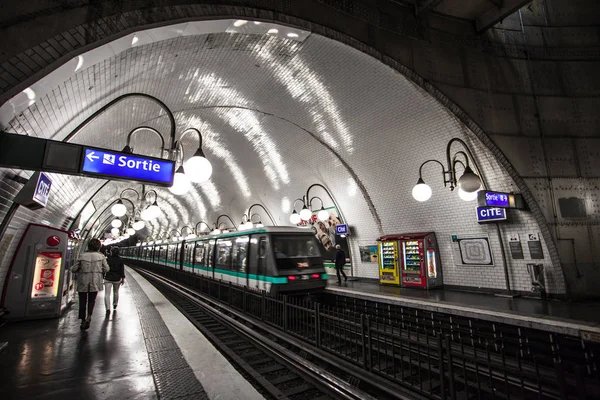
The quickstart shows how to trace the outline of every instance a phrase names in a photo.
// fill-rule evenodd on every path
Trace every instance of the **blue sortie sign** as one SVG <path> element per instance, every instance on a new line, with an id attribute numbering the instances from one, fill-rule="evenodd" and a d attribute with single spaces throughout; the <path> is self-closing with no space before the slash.
<path id="1" fill-rule="evenodd" d="M 84 147 L 84 154 L 82 168 L 82 172 L 114 178 L 140 181 L 169 186 L 173 184 L 174 168 L 174 162 L 172 161 L 117 152 L 107 151 L 99 149 Z"/>
<path id="2" fill-rule="evenodd" d="M 506 215 L 506 211 L 504 208 L 482 207 L 477 207 L 477 222 L 489 222 L 505 220 L 507 219 Z"/>
<path id="3" fill-rule="evenodd" d="M 346 224 L 338 224 L 340 225 L 336 225 L 336 234 L 339 235 L 347 235 L 348 233 L 348 228 Z"/>
<path id="4" fill-rule="evenodd" d="M 47 175 L 42 172 L 40 173 L 32 199 L 39 204 L 45 207 L 48 200 L 52 182 Z"/>
<path id="5" fill-rule="evenodd" d="M 485 191 L 485 203 L 487 206 L 504 207 L 510 207 L 509 199 L 509 195 L 507 193 L 491 192 Z"/>

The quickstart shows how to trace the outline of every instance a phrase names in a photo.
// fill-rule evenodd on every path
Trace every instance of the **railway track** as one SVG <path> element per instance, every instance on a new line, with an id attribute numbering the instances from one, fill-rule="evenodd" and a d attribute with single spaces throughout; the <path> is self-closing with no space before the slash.
<path id="1" fill-rule="evenodd" d="M 185 286 L 144 269 L 136 268 L 137 272 L 141 274 L 172 302 L 219 350 L 266 398 L 281 400 L 317 400 L 340 399 L 358 400 L 393 399 L 419 399 L 419 396 L 408 396 L 401 393 L 389 395 L 375 387 L 358 388 L 347 381 L 360 381 L 336 366 L 336 361 L 312 357 L 293 340 L 286 340 L 269 334 L 269 330 L 242 317 L 233 310 L 215 304 L 203 295 Z"/>
<path id="2" fill-rule="evenodd" d="M 343 308 L 321 304 L 308 300 L 284 296 L 272 297 L 179 271 L 159 267 L 154 269 L 204 293 L 216 303 L 226 304 L 230 308 L 241 312 L 246 323 L 256 328 L 254 320 L 263 325 L 263 331 L 276 338 L 291 337 L 296 339 L 295 347 L 305 355 L 323 360 L 333 356 L 338 358 L 336 366 L 344 366 L 336 374 L 367 392 L 388 387 L 375 397 L 386 398 L 394 389 L 425 398 L 446 399 L 600 399 L 600 390 L 593 351 L 584 347 L 578 354 L 584 354 L 585 362 L 579 363 L 579 358 L 554 361 L 560 353 L 560 342 L 539 344 L 527 342 L 528 334 L 518 331 L 518 337 L 509 336 L 508 328 L 496 325 L 490 335 L 472 324 L 460 325 L 451 320 L 449 324 L 438 323 L 425 313 L 410 315 L 404 310 L 379 309 L 370 314 L 359 313 L 347 306 Z M 552 354 L 544 355 L 543 349 L 550 349 Z"/>

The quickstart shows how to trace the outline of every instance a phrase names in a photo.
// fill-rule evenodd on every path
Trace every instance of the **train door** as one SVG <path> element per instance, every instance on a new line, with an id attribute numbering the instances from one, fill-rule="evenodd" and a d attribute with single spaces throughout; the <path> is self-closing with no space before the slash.
<path id="1" fill-rule="evenodd" d="M 269 290 L 266 279 L 268 262 L 267 261 L 268 254 L 267 247 L 267 240 L 266 236 L 262 236 L 259 238 L 258 249 L 258 266 L 257 270 L 258 288 L 262 290 Z"/>

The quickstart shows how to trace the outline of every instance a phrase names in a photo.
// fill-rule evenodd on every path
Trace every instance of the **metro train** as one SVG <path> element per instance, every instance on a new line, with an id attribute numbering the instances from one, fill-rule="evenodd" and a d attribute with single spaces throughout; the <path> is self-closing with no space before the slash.
<path id="1" fill-rule="evenodd" d="M 155 243 L 121 248 L 122 258 L 177 268 L 188 272 L 205 276 L 218 280 L 228 281 L 234 284 L 273 293 L 318 293 L 326 287 L 328 275 L 325 271 L 318 244 L 312 232 L 300 228 L 290 227 L 265 227 L 256 229 L 215 235 L 210 234 L 202 237 L 163 243 Z"/>

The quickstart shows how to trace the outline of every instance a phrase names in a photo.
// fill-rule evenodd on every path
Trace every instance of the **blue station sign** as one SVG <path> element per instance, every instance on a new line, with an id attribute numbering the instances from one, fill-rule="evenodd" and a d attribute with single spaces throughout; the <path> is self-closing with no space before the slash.
<path id="1" fill-rule="evenodd" d="M 502 221 L 507 219 L 506 211 L 504 208 L 486 207 L 477 207 L 477 221 L 480 223 L 489 222 Z"/>
<path id="2" fill-rule="evenodd" d="M 172 186 L 175 169 L 175 164 L 173 161 L 112 151 L 84 146 L 84 150 L 82 160 L 81 172 L 102 177 L 130 180 L 145 182 L 163 186 Z"/>
<path id="3" fill-rule="evenodd" d="M 51 180 L 44 172 L 40 172 L 32 199 L 34 201 L 44 207 L 46 207 L 49 196 L 52 184 Z"/>
<path id="4" fill-rule="evenodd" d="M 521 194 L 517 194 L 497 192 L 482 190 L 477 193 L 478 205 L 482 207 L 495 207 L 508 208 L 525 209 L 526 207 L 525 203 Z"/>
<path id="5" fill-rule="evenodd" d="M 336 234 L 339 235 L 347 235 L 348 233 L 348 228 L 347 224 L 339 224 L 335 226 L 336 232 Z"/>

